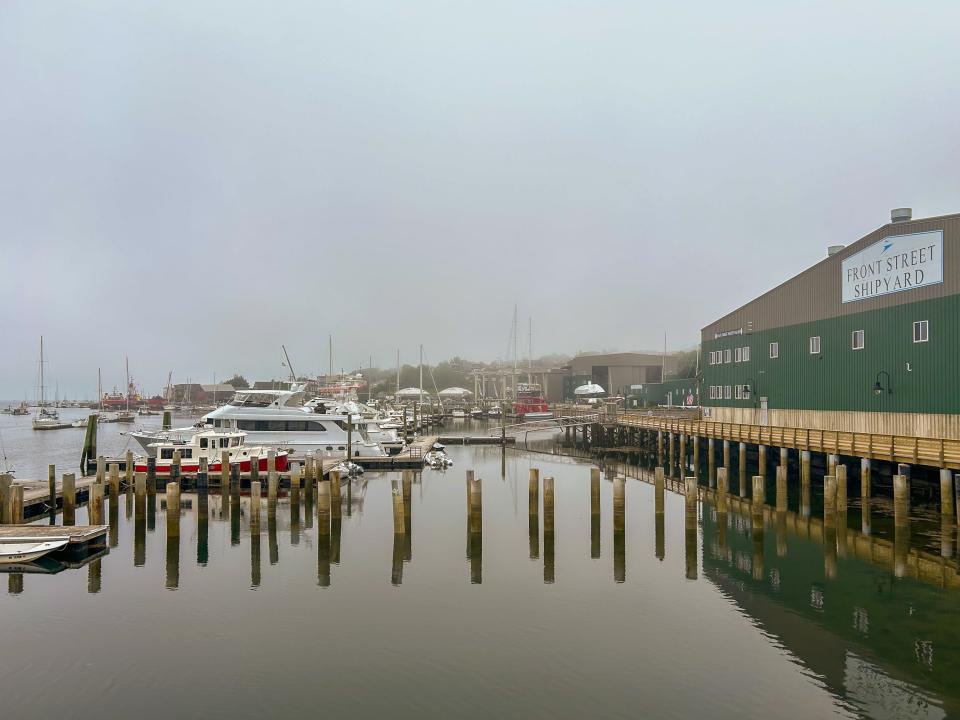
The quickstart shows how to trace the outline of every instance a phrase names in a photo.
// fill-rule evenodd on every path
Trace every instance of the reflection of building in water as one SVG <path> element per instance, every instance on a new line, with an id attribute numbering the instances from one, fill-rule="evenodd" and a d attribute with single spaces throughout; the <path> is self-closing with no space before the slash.
<path id="1" fill-rule="evenodd" d="M 755 537 L 731 513 L 718 513 L 706 503 L 702 515 L 704 541 L 702 563 L 704 577 L 728 595 L 766 631 L 774 636 L 833 691 L 856 705 L 859 711 L 870 717 L 940 718 L 960 714 L 960 688 L 955 681 L 960 668 L 960 628 L 956 623 L 957 590 L 937 588 L 911 578 L 893 577 L 892 554 L 885 568 L 851 555 L 839 558 L 835 577 L 825 578 L 823 530 L 807 538 L 790 533 L 786 555 L 772 553 L 777 541 L 769 532 L 764 539 L 766 571 L 759 578 L 749 560 L 755 556 Z M 725 517 L 724 546 L 719 545 L 717 519 Z"/>

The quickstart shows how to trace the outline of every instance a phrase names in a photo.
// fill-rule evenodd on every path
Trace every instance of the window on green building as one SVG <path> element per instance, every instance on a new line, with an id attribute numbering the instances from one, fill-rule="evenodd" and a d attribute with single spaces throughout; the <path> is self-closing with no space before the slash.
<path id="1" fill-rule="evenodd" d="M 928 320 L 923 320 L 921 321 L 915 321 L 913 324 L 913 343 L 927 342 L 929 338 Z"/>
<path id="2" fill-rule="evenodd" d="M 852 350 L 860 350 L 864 349 L 864 330 L 856 330 L 852 332 Z"/>
<path id="3" fill-rule="evenodd" d="M 819 354 L 821 350 L 821 340 L 820 336 L 813 336 L 809 338 L 809 350 L 810 354 Z"/>
<path id="4" fill-rule="evenodd" d="M 769 356 L 772 360 L 778 358 L 779 354 L 779 342 L 771 342 L 769 345 Z"/>

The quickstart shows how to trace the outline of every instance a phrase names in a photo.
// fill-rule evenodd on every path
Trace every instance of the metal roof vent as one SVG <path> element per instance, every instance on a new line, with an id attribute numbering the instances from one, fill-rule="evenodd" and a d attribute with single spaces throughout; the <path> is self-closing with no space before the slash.
<path id="1" fill-rule="evenodd" d="M 912 219 L 912 208 L 896 208 L 891 211 L 891 223 L 905 222 Z"/>
<path id="2" fill-rule="evenodd" d="M 845 248 L 845 245 L 839 244 L 837 245 L 832 245 L 828 247 L 827 252 L 829 257 L 834 255 L 841 251 Z"/>

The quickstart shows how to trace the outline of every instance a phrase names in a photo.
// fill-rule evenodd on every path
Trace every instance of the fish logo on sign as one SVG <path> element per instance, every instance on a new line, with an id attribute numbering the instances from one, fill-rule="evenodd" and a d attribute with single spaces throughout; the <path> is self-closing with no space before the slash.
<path id="1" fill-rule="evenodd" d="M 888 242 L 886 243 L 885 243 L 881 252 L 882 255 L 884 253 L 894 246 L 892 242 Z"/>

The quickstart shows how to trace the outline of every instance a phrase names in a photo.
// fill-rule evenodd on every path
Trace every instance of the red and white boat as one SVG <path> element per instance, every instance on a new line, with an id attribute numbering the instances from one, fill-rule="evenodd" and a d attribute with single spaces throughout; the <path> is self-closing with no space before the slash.
<path id="1" fill-rule="evenodd" d="M 257 463 L 258 470 L 264 473 L 268 471 L 267 447 L 246 445 L 244 441 L 246 436 L 245 432 L 210 429 L 197 432 L 188 440 L 163 440 L 150 444 L 150 453 L 156 457 L 155 471 L 157 476 L 169 475 L 175 451 L 179 451 L 181 460 L 181 473 L 193 473 L 198 472 L 201 458 L 207 458 L 209 474 L 221 472 L 222 451 L 229 451 L 229 467 L 239 466 L 239 473 L 249 473 L 253 462 Z M 284 472 L 288 471 L 288 453 L 284 450 L 276 450 L 275 471 Z M 137 458 L 135 465 L 135 472 L 147 472 L 147 458 Z"/>
<path id="2" fill-rule="evenodd" d="M 525 420 L 550 419 L 554 416 L 550 411 L 547 403 L 544 398 L 539 384 L 527 383 L 519 383 L 516 387 L 516 396 L 513 406 L 513 414 L 517 417 Z"/>

